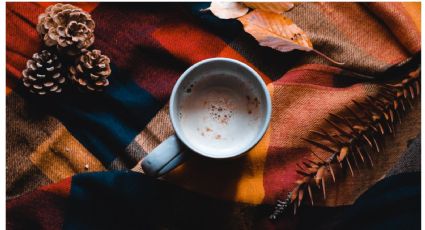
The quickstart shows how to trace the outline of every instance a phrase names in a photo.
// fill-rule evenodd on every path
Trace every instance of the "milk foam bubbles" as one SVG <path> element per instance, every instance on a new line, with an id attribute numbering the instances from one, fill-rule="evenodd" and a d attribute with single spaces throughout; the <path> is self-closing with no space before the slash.
<path id="1" fill-rule="evenodd" d="M 225 155 L 234 151 L 238 151 L 243 146 L 251 145 L 257 136 L 264 116 L 258 91 L 250 87 L 243 77 L 222 74 L 214 77 L 199 77 L 192 82 L 183 86 L 185 89 L 179 103 L 178 110 L 180 126 L 186 139 L 192 143 L 196 151 L 203 152 L 208 152 L 217 155 L 215 156 Z"/>

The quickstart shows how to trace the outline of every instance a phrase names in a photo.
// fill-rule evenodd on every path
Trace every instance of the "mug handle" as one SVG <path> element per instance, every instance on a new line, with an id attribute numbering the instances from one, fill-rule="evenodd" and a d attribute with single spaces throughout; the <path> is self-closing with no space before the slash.
<path id="1" fill-rule="evenodd" d="M 164 141 L 158 146 L 154 149 L 144 158 L 141 164 L 142 169 L 146 174 L 151 176 L 158 177 L 170 171 L 176 167 L 184 161 L 186 157 L 186 152 L 183 145 L 176 135 L 172 135 Z"/>

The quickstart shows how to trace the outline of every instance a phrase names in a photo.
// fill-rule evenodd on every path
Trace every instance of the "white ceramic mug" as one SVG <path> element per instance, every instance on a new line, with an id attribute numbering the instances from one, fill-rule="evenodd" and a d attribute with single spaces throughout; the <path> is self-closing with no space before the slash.
<path id="1" fill-rule="evenodd" d="M 170 116 L 175 134 L 164 141 L 142 160 L 143 171 L 148 175 L 161 176 L 174 168 L 183 162 L 189 150 L 206 157 L 217 159 L 233 158 L 242 155 L 258 143 L 268 128 L 271 115 L 271 101 L 269 93 L 263 80 L 252 68 L 239 61 L 227 58 L 212 58 L 198 62 L 185 71 L 177 81 L 172 91 L 169 106 Z"/>

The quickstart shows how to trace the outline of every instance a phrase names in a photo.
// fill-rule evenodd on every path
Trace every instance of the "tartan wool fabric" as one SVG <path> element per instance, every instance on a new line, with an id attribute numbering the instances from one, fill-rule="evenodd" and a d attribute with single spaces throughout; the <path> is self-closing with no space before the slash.
<path id="1" fill-rule="evenodd" d="M 338 114 L 354 100 L 361 100 L 378 94 L 378 85 L 355 80 L 342 75 L 342 68 L 331 66 L 315 54 L 297 51 L 283 53 L 258 45 L 254 38 L 244 32 L 241 24 L 235 20 L 222 20 L 200 9 L 208 8 L 208 3 L 72 3 L 91 13 L 96 24 L 94 47 L 111 58 L 110 86 L 102 93 L 90 94 L 71 89 L 56 97 L 35 97 L 26 92 L 20 83 L 21 73 L 32 54 L 42 49 L 42 43 L 35 29 L 37 18 L 51 3 L 7 3 L 6 54 L 7 98 L 6 102 L 7 226 L 13 229 L 30 228 L 53 229 L 129 229 L 139 227 L 143 229 L 202 227 L 214 229 L 295 228 L 307 224 L 302 222 L 325 211 L 319 208 L 306 208 L 299 216 L 284 218 L 280 223 L 269 223 L 264 213 L 270 212 L 270 205 L 293 189 L 297 179 L 296 166 L 301 160 L 311 155 L 311 147 L 301 139 L 309 136 L 309 131 L 328 126 L 324 120 L 331 113 Z M 168 114 L 168 101 L 173 85 L 186 68 L 199 61 L 213 57 L 228 57 L 244 62 L 258 72 L 266 83 L 272 99 L 272 114 L 270 126 L 261 141 L 242 158 L 225 161 L 215 161 L 192 154 L 187 161 L 157 181 L 142 174 L 139 162 L 162 141 L 174 133 Z M 301 3 L 285 14 L 307 33 L 316 49 L 345 64 L 345 68 L 364 74 L 379 75 L 384 82 L 386 71 L 420 52 L 420 3 Z M 420 132 L 420 102 L 416 102 L 397 129 L 396 135 L 386 140 L 384 151 L 374 157 L 375 167 L 364 167 L 357 177 L 338 176 L 338 183 L 328 186 L 327 200 L 323 200 L 319 190 L 315 191 L 316 203 L 334 210 L 352 205 L 361 210 L 376 192 L 382 190 L 397 193 L 394 189 L 408 170 L 410 176 L 403 185 L 415 196 L 418 166 L 412 166 L 405 152 L 416 153 L 417 149 L 407 151 L 408 141 L 417 137 Z M 352 221 L 352 212 L 347 210 L 346 223 Z M 376 184 L 372 192 L 363 193 Z M 378 183 L 386 175 L 394 175 Z M 326 152 L 315 150 L 322 157 Z"/>

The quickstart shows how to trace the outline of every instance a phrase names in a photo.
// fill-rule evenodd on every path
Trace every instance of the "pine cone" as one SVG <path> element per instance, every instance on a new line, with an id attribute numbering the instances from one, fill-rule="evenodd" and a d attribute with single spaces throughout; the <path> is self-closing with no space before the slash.
<path id="1" fill-rule="evenodd" d="M 57 55 L 46 50 L 44 50 L 39 53 L 33 54 L 32 59 L 28 60 L 26 66 L 28 67 L 22 72 L 23 76 L 23 82 L 24 86 L 28 88 L 30 92 L 35 93 L 41 95 L 49 94 L 60 93 L 66 80 L 63 74 L 62 64 L 58 59 Z"/>
<path id="2" fill-rule="evenodd" d="M 50 46 L 56 46 L 60 50 L 64 50 L 69 55 L 73 56 L 81 53 L 94 43 L 94 32 L 95 24 L 91 17 L 91 15 L 79 8 L 69 4 L 60 4 L 60 3 L 48 7 L 45 12 L 38 17 L 37 31 L 42 35 L 45 45 Z"/>
<path id="3" fill-rule="evenodd" d="M 103 88 L 109 85 L 108 77 L 111 73 L 110 63 L 110 59 L 106 55 L 102 55 L 100 50 L 95 50 L 91 51 L 88 51 L 82 54 L 76 61 L 75 65 L 69 67 L 70 78 L 81 87 L 87 89 L 91 91 L 102 91 Z"/>

